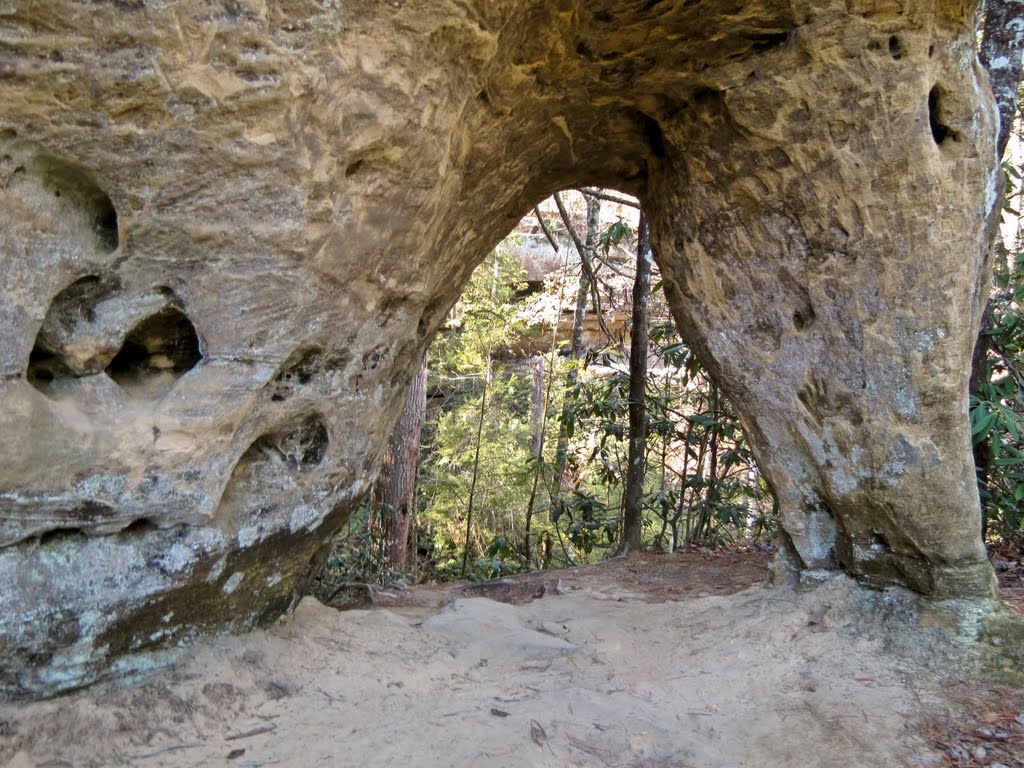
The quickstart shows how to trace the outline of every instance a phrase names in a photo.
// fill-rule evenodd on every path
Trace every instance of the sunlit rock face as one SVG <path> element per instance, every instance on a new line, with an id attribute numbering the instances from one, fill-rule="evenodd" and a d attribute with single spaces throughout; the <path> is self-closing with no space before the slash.
<path id="1" fill-rule="evenodd" d="M 844 568 L 875 585 L 902 584 L 934 596 L 988 595 L 993 581 L 982 549 L 966 418 L 968 365 L 980 310 L 985 218 L 995 199 L 993 107 L 973 50 L 975 3 L 836 0 L 493 1 L 163 0 L 0 2 L 0 436 L 0 686 L 7 695 L 47 695 L 158 663 L 195 636 L 268 622 L 287 609 L 307 564 L 367 489 L 403 392 L 426 345 L 482 256 L 546 193 L 589 183 L 638 194 L 647 210 L 668 296 L 682 331 L 732 398 L 779 500 L 788 566 L 807 571 Z"/>

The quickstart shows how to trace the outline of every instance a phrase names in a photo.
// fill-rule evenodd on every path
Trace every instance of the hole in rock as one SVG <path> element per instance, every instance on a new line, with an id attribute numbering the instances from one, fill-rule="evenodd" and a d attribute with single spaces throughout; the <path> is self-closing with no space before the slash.
<path id="1" fill-rule="evenodd" d="M 109 359 L 109 354 L 102 345 L 91 345 L 89 354 L 76 353 L 74 361 L 68 359 L 69 347 L 75 344 L 78 335 L 82 328 L 95 320 L 95 307 L 109 296 L 118 286 L 114 281 L 93 274 L 79 279 L 61 291 L 53 298 L 30 353 L 26 374 L 27 380 L 41 392 L 50 393 L 52 384 L 71 377 L 98 373 Z"/>
<path id="2" fill-rule="evenodd" d="M 789 32 L 768 33 L 751 37 L 751 50 L 758 52 L 763 52 L 780 46 L 786 43 L 789 39 Z"/>
<path id="3" fill-rule="evenodd" d="M 815 321 L 815 313 L 809 297 L 805 291 L 801 291 L 802 295 L 802 300 L 799 306 L 794 310 L 793 317 L 793 323 L 796 330 L 801 331 L 809 330 L 813 325 Z"/>
<path id="4" fill-rule="evenodd" d="M 121 387 L 134 395 L 145 398 L 157 397 L 168 391 L 175 381 L 198 364 L 202 358 L 198 336 L 192 323 L 182 311 L 175 307 L 169 307 L 141 321 L 128 333 L 120 350 L 107 367 L 107 374 Z"/>
<path id="5" fill-rule="evenodd" d="M 356 175 L 363 168 L 365 161 L 361 159 L 353 162 L 346 167 L 345 172 L 345 177 L 350 178 Z"/>
<path id="6" fill-rule="evenodd" d="M 322 355 L 318 349 L 307 352 L 298 353 L 293 362 L 287 362 L 277 377 L 278 381 L 303 385 L 308 384 L 315 373 L 320 367 Z"/>
<path id="7" fill-rule="evenodd" d="M 255 442 L 253 448 L 277 456 L 292 470 L 311 468 L 322 463 L 330 444 L 329 434 L 321 417 L 317 414 L 311 414 L 298 422 L 262 436 Z"/>
<path id="8" fill-rule="evenodd" d="M 271 400 L 277 402 L 285 401 L 297 392 L 305 388 L 318 385 L 322 387 L 333 375 L 342 372 L 348 362 L 347 356 L 340 352 L 327 353 L 318 348 L 296 349 L 286 360 L 274 378 L 271 387 Z"/>
<path id="9" fill-rule="evenodd" d="M 646 0 L 642 7 L 642 12 L 646 13 L 652 10 L 658 6 L 663 4 L 666 0 Z"/>
<path id="10" fill-rule="evenodd" d="M 870 548 L 873 552 L 882 553 L 887 553 L 890 549 L 886 538 L 881 532 L 873 529 L 870 542 Z"/>
<path id="11" fill-rule="evenodd" d="M 38 155 L 29 162 L 30 171 L 38 175 L 45 189 L 50 190 L 56 199 L 62 200 L 84 219 L 84 223 L 94 233 L 96 249 L 106 254 L 115 251 L 119 245 L 118 215 L 112 200 L 94 180 L 88 172 L 66 161 L 47 155 Z"/>
<path id="12" fill-rule="evenodd" d="M 29 383 L 37 389 L 45 393 L 53 382 L 60 376 L 68 375 L 66 368 L 55 355 L 41 348 L 37 345 L 31 350 L 26 376 Z"/>
<path id="13" fill-rule="evenodd" d="M 388 350 L 381 346 L 378 346 L 363 356 L 362 361 L 362 369 L 365 371 L 372 371 L 377 369 L 386 358 L 388 354 Z"/>
<path id="14" fill-rule="evenodd" d="M 150 518 L 140 518 L 132 522 L 118 532 L 123 535 L 142 535 L 160 529 Z"/>
<path id="15" fill-rule="evenodd" d="M 308 497 L 303 501 L 303 490 L 323 482 L 323 472 L 316 469 L 323 463 L 330 445 L 329 434 L 321 416 L 316 413 L 295 416 L 263 434 L 251 443 L 234 467 L 221 499 L 216 515 L 229 531 L 234 531 L 246 546 L 280 531 L 283 517 L 286 522 L 297 505 L 309 503 Z"/>
<path id="16" fill-rule="evenodd" d="M 899 39 L 897 36 L 893 35 L 888 39 L 888 47 L 890 55 L 894 60 L 898 60 L 902 58 L 903 54 L 903 49 Z"/>
<path id="17" fill-rule="evenodd" d="M 43 533 L 39 536 L 39 546 L 52 546 L 61 541 L 78 540 L 84 539 L 88 536 L 81 528 L 67 527 L 49 530 Z"/>
<path id="18" fill-rule="evenodd" d="M 641 120 L 651 153 L 658 158 L 664 158 L 666 154 L 666 147 L 663 134 L 662 129 L 658 121 L 646 114 L 640 113 Z"/>
<path id="19" fill-rule="evenodd" d="M 948 140 L 957 141 L 959 137 L 957 132 L 948 126 L 944 118 L 945 95 L 940 86 L 936 85 L 929 91 L 928 101 L 929 123 L 933 139 L 936 144 L 941 146 Z"/>

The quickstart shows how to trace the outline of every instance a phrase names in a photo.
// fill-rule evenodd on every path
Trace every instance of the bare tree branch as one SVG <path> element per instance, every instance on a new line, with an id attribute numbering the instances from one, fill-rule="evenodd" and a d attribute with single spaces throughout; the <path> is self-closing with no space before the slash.
<path id="1" fill-rule="evenodd" d="M 606 201 L 634 208 L 640 210 L 640 205 L 638 201 L 627 199 L 620 196 L 612 195 L 608 194 L 596 189 L 590 188 L 579 188 L 576 190 L 584 194 Z"/>
<path id="2" fill-rule="evenodd" d="M 600 327 L 610 342 L 615 343 L 616 339 L 605 324 L 601 307 L 600 297 L 597 287 L 598 283 L 586 247 L 581 241 L 558 193 L 554 193 L 553 197 L 563 222 L 580 257 L 583 269 L 590 283 L 591 293 L 595 314 Z"/>
<path id="3" fill-rule="evenodd" d="M 551 245 L 556 254 L 559 252 L 559 247 L 553 235 L 547 226 L 539 209 L 539 206 L 534 206 L 534 213 L 540 226 L 548 241 Z"/>

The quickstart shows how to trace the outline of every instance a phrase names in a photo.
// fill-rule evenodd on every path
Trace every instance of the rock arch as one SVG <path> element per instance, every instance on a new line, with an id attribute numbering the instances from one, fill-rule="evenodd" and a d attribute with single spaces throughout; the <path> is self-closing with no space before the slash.
<path id="1" fill-rule="evenodd" d="M 684 333 L 734 400 L 780 502 L 790 568 L 807 574 L 842 567 L 875 585 L 902 584 L 932 596 L 988 596 L 993 580 L 982 549 L 966 418 L 968 364 L 980 313 L 986 218 L 996 199 L 993 103 L 974 53 L 975 3 L 958 0 L 760 0 L 739 4 L 718 0 L 486 2 L 399 0 L 390 3 L 238 0 L 95 2 L 86 13 L 69 0 L 13 4 L 0 11 L 6 41 L 0 59 L 0 224 L 7 240 L 0 256 L 0 435 L 0 688 L 9 695 L 45 695 L 152 665 L 200 633 L 253 626 L 285 611 L 306 564 L 368 487 L 407 378 L 480 257 L 546 192 L 580 183 L 611 186 L 638 194 L 646 206 L 672 309 Z M 54 295 L 89 275 L 119 288 L 104 300 L 113 318 L 124 301 L 124 337 L 140 315 L 130 302 L 163 291 L 203 339 L 202 362 L 157 397 L 128 402 L 76 391 L 55 401 L 28 382 L 29 357 Z M 267 456 L 283 481 L 256 485 L 266 435 L 316 434 L 315 468 Z M 77 195 L 54 196 L 37 169 L 75 169 Z"/>

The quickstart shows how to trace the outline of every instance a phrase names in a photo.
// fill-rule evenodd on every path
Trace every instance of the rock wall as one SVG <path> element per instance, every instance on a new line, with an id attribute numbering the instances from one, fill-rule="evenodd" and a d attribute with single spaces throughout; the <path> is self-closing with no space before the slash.
<path id="1" fill-rule="evenodd" d="M 645 204 L 671 304 L 684 333 L 734 399 L 780 502 L 790 567 L 807 571 L 843 567 L 874 584 L 901 583 L 934 595 L 989 595 L 993 579 L 982 550 L 966 418 L 968 366 L 980 310 L 986 215 L 996 199 L 993 101 L 974 56 L 975 3 L 956 0 L 654 0 L 432 0 L 179 0 L 10 0 L 0 4 L 0 399 L 0 687 L 8 695 L 46 695 L 152 666 L 201 633 L 248 628 L 286 611 L 305 566 L 366 491 L 415 362 L 481 258 L 544 195 L 567 186 L 592 183 L 637 194 Z"/>

